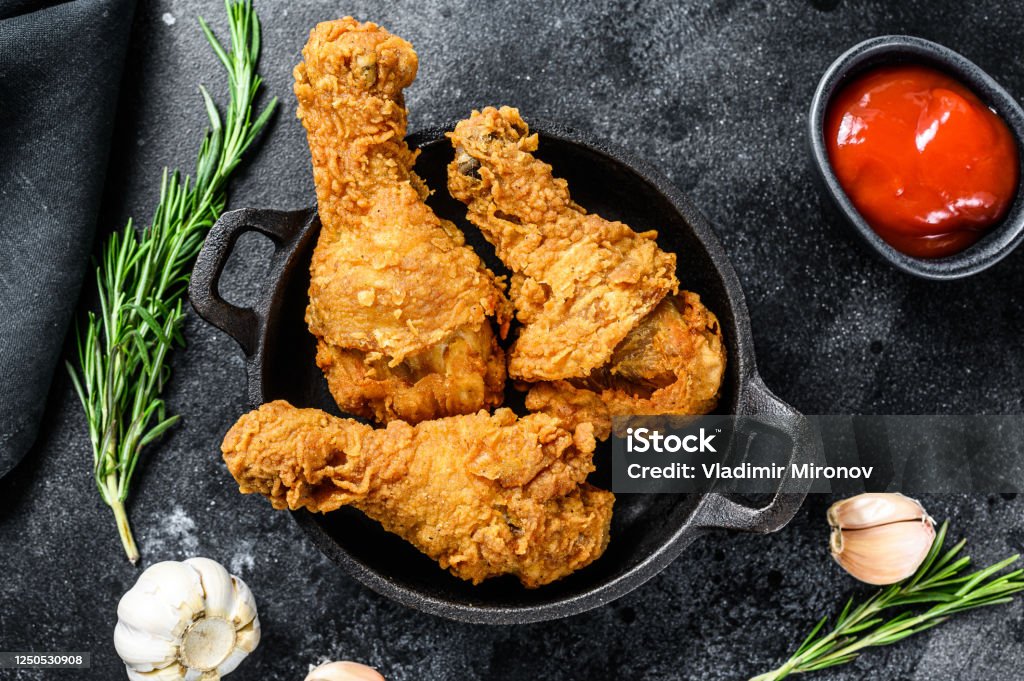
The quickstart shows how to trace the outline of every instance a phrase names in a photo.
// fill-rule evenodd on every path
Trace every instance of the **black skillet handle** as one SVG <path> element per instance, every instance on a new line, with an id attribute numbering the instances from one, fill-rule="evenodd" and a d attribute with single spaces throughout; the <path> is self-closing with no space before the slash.
<path id="1" fill-rule="evenodd" d="M 239 237 L 246 232 L 256 231 L 270 238 L 279 253 L 301 231 L 309 216 L 305 211 L 287 212 L 274 210 L 240 209 L 225 213 L 211 229 L 197 258 L 190 281 L 189 292 L 191 303 L 200 316 L 235 339 L 248 357 L 256 351 L 262 319 L 255 310 L 234 305 L 224 300 L 219 293 L 219 282 L 225 266 Z"/>
<path id="2" fill-rule="evenodd" d="M 698 511 L 697 525 L 709 529 L 726 529 L 759 533 L 774 532 L 788 523 L 800 508 L 810 486 L 810 481 L 794 479 L 791 474 L 792 464 L 820 462 L 822 447 L 820 438 L 808 419 L 784 402 L 767 388 L 756 373 L 747 386 L 741 409 L 741 415 L 757 416 L 771 422 L 789 438 L 791 445 L 789 458 L 786 463 L 787 474 L 780 482 L 768 504 L 762 507 L 752 507 L 719 493 L 707 494 Z"/>

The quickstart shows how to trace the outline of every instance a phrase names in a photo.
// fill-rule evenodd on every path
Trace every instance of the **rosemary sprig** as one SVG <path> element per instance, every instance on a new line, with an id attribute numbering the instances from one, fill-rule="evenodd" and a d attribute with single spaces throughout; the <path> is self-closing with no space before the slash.
<path id="1" fill-rule="evenodd" d="M 67 367 L 86 414 L 94 458 L 94 477 L 103 501 L 112 509 L 125 551 L 133 565 L 139 557 L 124 508 L 141 450 L 163 434 L 179 417 L 168 413 L 160 395 L 169 378 L 168 352 L 176 345 L 184 345 L 181 331 L 190 265 L 203 243 L 207 231 L 226 206 L 226 183 L 245 152 L 272 115 L 277 99 L 272 100 L 258 117 L 253 119 L 254 103 L 262 81 L 256 71 L 260 49 L 260 23 L 250 0 L 225 0 L 230 30 L 230 51 L 225 50 L 202 17 L 198 24 L 228 75 L 229 100 L 224 121 L 207 89 L 199 85 L 209 122 L 199 148 L 194 179 L 164 169 L 159 202 L 150 226 L 136 231 L 131 220 L 104 243 L 96 272 L 100 312 L 89 311 L 84 330 L 78 329 L 79 372 L 68 362 Z"/>
<path id="2" fill-rule="evenodd" d="M 970 563 L 969 557 L 959 555 L 965 545 L 964 539 L 942 554 L 948 526 L 948 521 L 942 526 L 925 561 L 913 576 L 879 592 L 857 607 L 853 607 L 853 598 L 849 600 L 829 633 L 820 635 L 829 618 L 820 620 L 790 659 L 775 670 L 753 677 L 750 681 L 776 681 L 789 675 L 816 671 L 851 662 L 866 648 L 891 644 L 944 622 L 954 614 L 981 607 L 1011 602 L 1014 594 L 1024 590 L 1024 569 L 996 575 L 1017 561 L 1020 556 L 1014 555 L 987 568 L 968 574 L 961 574 Z M 883 611 L 901 606 L 918 607 L 929 604 L 928 608 L 915 614 L 914 610 L 905 610 L 890 619 L 878 616 Z"/>

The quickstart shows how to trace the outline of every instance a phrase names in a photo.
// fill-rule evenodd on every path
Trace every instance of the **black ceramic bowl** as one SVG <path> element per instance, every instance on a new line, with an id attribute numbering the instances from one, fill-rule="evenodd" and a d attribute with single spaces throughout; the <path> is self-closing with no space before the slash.
<path id="1" fill-rule="evenodd" d="M 458 620 L 485 623 L 523 623 L 567 616 L 604 604 L 639 586 L 669 564 L 699 534 L 718 528 L 768 533 L 782 527 L 795 514 L 805 495 L 807 484 L 786 479 L 775 493 L 757 503 L 716 494 L 617 496 L 610 547 L 596 563 L 554 584 L 527 591 L 512 577 L 490 580 L 477 587 L 455 578 L 408 544 L 356 510 L 347 508 L 322 516 L 299 511 L 294 518 L 324 553 L 374 590 L 406 605 Z M 194 267 L 190 295 L 199 314 L 237 339 L 248 356 L 249 400 L 254 407 L 268 400 L 285 399 L 296 405 L 338 412 L 314 359 L 316 347 L 304 321 L 311 254 L 320 226 L 315 209 L 288 213 L 247 209 L 228 213 L 214 226 Z M 794 416 L 795 412 L 766 389 L 756 371 L 747 309 L 736 275 L 707 222 L 669 181 L 637 160 L 560 127 L 541 125 L 540 157 L 554 166 L 556 174 L 567 179 L 577 202 L 606 217 L 625 221 L 637 230 L 658 229 L 660 246 L 678 254 L 679 276 L 686 287 L 699 293 L 721 322 L 730 357 L 720 406 L 723 413 Z M 238 236 L 251 229 L 269 236 L 277 245 L 263 299 L 252 309 L 240 309 L 224 301 L 217 291 L 219 276 Z M 441 129 L 411 136 L 410 144 L 423 150 L 415 170 L 436 190 L 429 202 L 438 214 L 459 224 L 469 241 L 497 272 L 505 272 L 478 231 L 464 220 L 465 209 L 446 192 L 446 166 L 454 154 Z M 802 419 L 781 419 L 791 441 L 793 462 L 812 461 L 819 447 Z M 596 455 L 598 470 L 593 481 L 607 489 L 610 485 L 608 442 Z M 522 396 L 510 389 L 506 403 L 521 408 Z"/>
<path id="2" fill-rule="evenodd" d="M 904 272 L 926 279 L 949 280 L 965 277 L 987 269 L 1008 255 L 1024 238 L 1024 171 L 1015 199 L 1007 216 L 976 243 L 955 255 L 934 259 L 916 258 L 900 252 L 884 241 L 865 221 L 842 188 L 830 164 L 825 137 L 826 116 L 833 95 L 851 79 L 873 67 L 892 64 L 918 63 L 944 71 L 966 85 L 1005 121 L 1016 139 L 1020 156 L 1024 161 L 1024 113 L 1018 103 L 982 69 L 961 55 L 941 45 L 916 37 L 895 35 L 872 38 L 853 47 L 831 64 L 819 83 L 812 101 L 808 123 L 808 129 L 812 158 L 826 190 L 847 222 L 864 242 L 885 260 Z"/>

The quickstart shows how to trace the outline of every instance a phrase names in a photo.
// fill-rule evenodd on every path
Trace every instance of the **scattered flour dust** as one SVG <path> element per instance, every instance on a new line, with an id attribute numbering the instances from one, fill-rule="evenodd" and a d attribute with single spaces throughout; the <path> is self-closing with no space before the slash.
<path id="1" fill-rule="evenodd" d="M 174 15 L 166 11 L 161 17 L 162 21 L 168 26 L 172 26 L 176 23 L 176 19 Z"/>
<path id="2" fill-rule="evenodd" d="M 196 531 L 196 523 L 181 506 L 175 506 L 171 512 L 163 517 L 163 522 L 155 527 L 146 539 L 146 550 L 156 560 L 166 560 L 176 556 L 193 557 L 198 549 L 198 537 Z"/>
<path id="3" fill-rule="evenodd" d="M 242 540 L 238 549 L 231 558 L 229 564 L 229 573 L 244 577 L 245 573 L 252 571 L 255 566 L 255 561 L 253 551 L 254 545 L 254 541 L 250 540 Z"/>

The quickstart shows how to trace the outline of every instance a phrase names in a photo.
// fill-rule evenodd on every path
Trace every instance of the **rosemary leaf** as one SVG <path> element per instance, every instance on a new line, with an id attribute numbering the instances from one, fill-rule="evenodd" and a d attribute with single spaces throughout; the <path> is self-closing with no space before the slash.
<path id="1" fill-rule="evenodd" d="M 131 221 L 102 244 L 96 274 L 100 313 L 89 311 L 78 330 L 77 349 L 78 367 L 66 364 L 86 416 L 93 453 L 94 478 L 103 501 L 112 509 L 125 552 L 133 564 L 140 558 L 123 505 L 143 447 L 152 443 L 179 419 L 167 413 L 161 394 L 170 376 L 169 352 L 183 343 L 184 302 L 191 264 L 200 249 L 207 231 L 226 207 L 226 186 L 230 175 L 275 110 L 276 99 L 271 100 L 254 121 L 252 115 L 261 80 L 256 72 L 260 46 L 260 24 L 250 0 L 225 0 L 231 45 L 225 50 L 203 18 L 198 24 L 228 76 L 228 102 L 223 119 L 213 98 L 201 84 L 199 88 L 209 125 L 201 140 L 193 179 L 165 168 L 160 184 L 160 200 L 149 225 L 138 231 Z"/>
<path id="2" fill-rule="evenodd" d="M 848 663 L 856 658 L 866 648 L 892 644 L 945 622 L 954 614 L 982 607 L 1012 602 L 1014 594 L 1024 591 L 1024 571 L 1020 570 L 999 574 L 1019 559 L 1014 555 L 981 570 L 965 575 L 960 574 L 970 565 L 970 558 L 959 556 L 966 543 L 962 540 L 942 554 L 949 522 L 942 525 L 924 562 L 914 575 L 877 593 L 862 604 L 854 608 L 852 599 L 847 603 L 830 631 L 822 634 L 827 618 L 820 620 L 796 651 L 784 664 L 772 671 L 753 677 L 750 681 L 777 681 L 793 674 L 809 673 Z M 879 617 L 881 612 L 904 606 L 919 606 L 923 604 L 931 605 L 921 613 L 906 609 L 891 617 Z"/>

